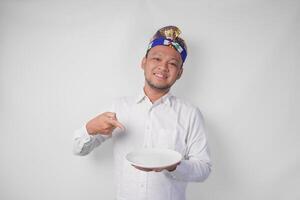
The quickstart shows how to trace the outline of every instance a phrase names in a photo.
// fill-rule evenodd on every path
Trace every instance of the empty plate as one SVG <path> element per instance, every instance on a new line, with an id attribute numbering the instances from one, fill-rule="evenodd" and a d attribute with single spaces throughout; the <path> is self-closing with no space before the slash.
<path id="1" fill-rule="evenodd" d="M 152 168 L 150 169 L 157 168 L 164 168 L 175 164 L 180 162 L 182 158 L 182 155 L 174 150 L 157 148 L 144 148 L 146 149 L 141 149 L 131 152 L 126 155 L 126 159 L 132 164 L 139 167 L 148 168 Z"/>

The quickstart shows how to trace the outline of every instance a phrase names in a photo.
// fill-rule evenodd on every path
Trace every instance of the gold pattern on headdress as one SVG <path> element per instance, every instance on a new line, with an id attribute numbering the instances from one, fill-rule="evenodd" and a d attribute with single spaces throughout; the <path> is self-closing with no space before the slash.
<path id="1" fill-rule="evenodd" d="M 172 27 L 168 27 L 162 28 L 163 29 L 159 30 L 160 34 L 167 38 L 168 39 L 174 40 L 179 36 L 181 32 L 179 28 L 175 27 L 174 27 L 170 26 Z"/>

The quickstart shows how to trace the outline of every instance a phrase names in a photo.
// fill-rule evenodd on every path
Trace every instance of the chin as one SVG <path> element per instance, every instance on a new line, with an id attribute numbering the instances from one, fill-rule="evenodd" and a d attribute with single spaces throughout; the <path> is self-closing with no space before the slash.
<path id="1" fill-rule="evenodd" d="M 149 87 L 150 87 L 157 90 L 163 90 L 161 91 L 165 90 L 169 90 L 170 89 L 172 85 L 171 85 L 167 83 L 162 84 L 164 83 L 158 83 L 155 81 L 150 81 L 146 79 L 147 84 L 148 82 Z"/>
<path id="2" fill-rule="evenodd" d="M 154 85 L 150 85 L 152 88 L 160 90 L 166 90 L 170 89 L 171 86 L 167 85 L 160 85 L 156 84 Z"/>

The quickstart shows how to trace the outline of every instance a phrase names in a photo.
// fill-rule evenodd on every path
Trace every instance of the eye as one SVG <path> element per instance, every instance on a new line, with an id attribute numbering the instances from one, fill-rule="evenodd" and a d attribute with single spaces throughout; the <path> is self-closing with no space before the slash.
<path id="1" fill-rule="evenodd" d="M 178 67 L 178 64 L 173 62 L 169 63 L 171 66 Z"/>
<path id="2" fill-rule="evenodd" d="M 156 61 L 160 61 L 161 59 L 158 57 L 153 57 L 152 59 Z"/>

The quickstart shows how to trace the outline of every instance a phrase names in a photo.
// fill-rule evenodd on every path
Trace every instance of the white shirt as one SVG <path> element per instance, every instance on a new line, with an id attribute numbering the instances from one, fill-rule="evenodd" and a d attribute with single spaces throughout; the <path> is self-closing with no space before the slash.
<path id="1" fill-rule="evenodd" d="M 203 118 L 201 113 L 198 108 L 188 103 L 177 98 L 169 93 L 165 95 L 152 104 L 146 95 L 143 93 L 136 98 L 125 97 L 117 100 L 113 104 L 111 112 L 115 112 L 119 121 L 125 126 L 126 130 L 122 134 L 120 129 L 115 129 L 112 135 L 108 136 L 99 134 L 94 136 L 88 134 L 85 126 L 75 132 L 74 143 L 74 153 L 78 155 L 86 155 L 106 140 L 111 138 L 113 141 L 115 181 L 117 187 L 116 200 L 185 200 L 185 194 L 187 183 L 190 181 L 196 182 L 203 181 L 207 178 L 211 170 L 211 165 L 208 150 Z M 138 148 L 151 148 L 154 147 L 165 148 L 175 150 L 183 155 L 183 159 L 177 167 L 175 171 L 170 172 L 166 170 L 159 172 L 146 172 L 138 170 L 129 164 L 125 158 L 126 154 Z"/>

